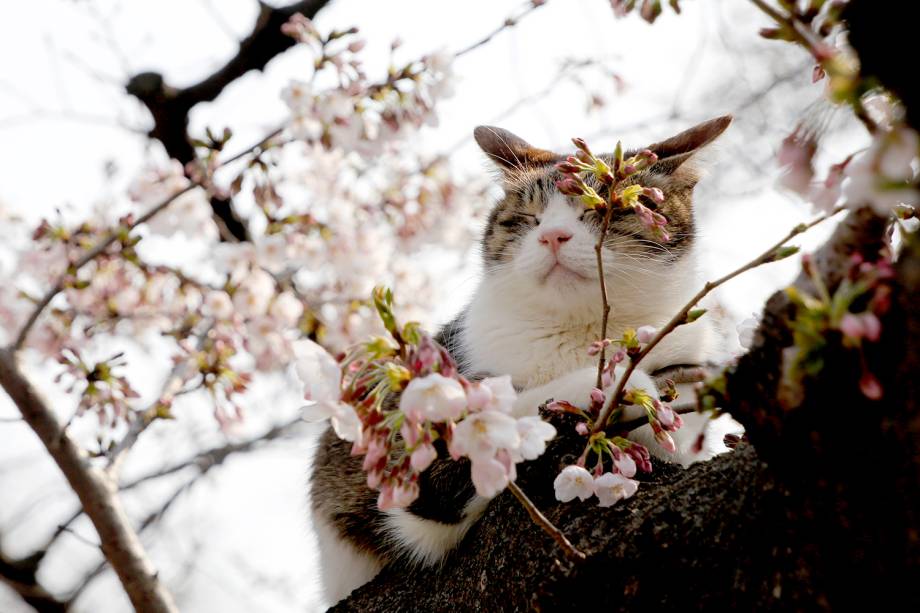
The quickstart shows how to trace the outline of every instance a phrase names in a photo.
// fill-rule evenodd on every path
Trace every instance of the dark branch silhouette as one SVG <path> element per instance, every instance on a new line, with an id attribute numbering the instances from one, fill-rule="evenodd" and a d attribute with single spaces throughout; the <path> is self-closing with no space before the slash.
<path id="1" fill-rule="evenodd" d="M 282 33 L 281 27 L 293 14 L 300 13 L 312 19 L 330 0 L 306 0 L 278 8 L 259 2 L 259 13 L 251 34 L 241 41 L 237 53 L 220 68 L 199 82 L 184 88 L 177 88 L 168 84 L 160 72 L 145 72 L 133 76 L 126 85 L 126 91 L 142 102 L 151 113 L 154 125 L 148 135 L 161 142 L 169 155 L 185 165 L 196 157 L 188 130 L 189 114 L 196 105 L 216 99 L 227 86 L 251 70 L 263 70 L 270 60 L 296 44 L 294 39 Z M 230 200 L 212 197 L 211 206 L 223 240 L 248 241 L 249 235 L 245 222 L 235 214 Z"/>

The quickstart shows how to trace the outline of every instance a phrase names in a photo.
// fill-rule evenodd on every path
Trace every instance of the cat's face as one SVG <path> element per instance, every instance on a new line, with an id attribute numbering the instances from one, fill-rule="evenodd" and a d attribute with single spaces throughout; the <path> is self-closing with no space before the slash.
<path id="1" fill-rule="evenodd" d="M 600 219 L 596 213 L 586 209 L 579 199 L 561 194 L 554 184 L 563 177 L 554 165 L 565 157 L 535 148 L 510 133 L 496 128 L 481 127 L 476 130 L 476 141 L 502 171 L 505 196 L 491 212 L 482 242 L 486 274 L 513 289 L 525 290 L 529 295 L 538 295 L 549 303 L 578 303 L 585 297 L 596 302 L 598 291 L 597 255 L 595 249 L 600 234 Z M 626 182 L 661 188 L 666 198 L 660 205 L 643 199 L 643 204 L 667 218 L 668 241 L 657 239 L 631 211 L 614 211 L 602 249 L 606 278 L 617 286 L 627 288 L 647 287 L 669 271 L 692 246 L 694 235 L 692 192 L 698 178 L 688 161 L 697 150 L 717 137 L 732 120 L 725 116 L 700 125 L 649 148 L 659 156 L 659 162 Z"/>

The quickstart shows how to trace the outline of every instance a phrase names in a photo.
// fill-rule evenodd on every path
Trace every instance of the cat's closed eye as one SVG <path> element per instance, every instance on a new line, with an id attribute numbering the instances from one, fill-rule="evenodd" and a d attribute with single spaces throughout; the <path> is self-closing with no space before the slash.
<path id="1" fill-rule="evenodd" d="M 520 213 L 516 213 L 497 223 L 501 226 L 510 229 L 521 226 L 525 226 L 538 225 L 540 221 L 539 217 L 532 214 Z"/>

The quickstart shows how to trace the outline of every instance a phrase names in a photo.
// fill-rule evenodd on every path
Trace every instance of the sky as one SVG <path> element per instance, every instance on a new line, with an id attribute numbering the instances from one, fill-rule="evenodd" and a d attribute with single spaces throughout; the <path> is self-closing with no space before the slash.
<path id="1" fill-rule="evenodd" d="M 422 131 L 418 146 L 433 153 L 450 152 L 452 165 L 475 177 L 488 171 L 470 136 L 476 124 L 501 125 L 541 147 L 566 149 L 570 136 L 585 136 L 597 149 L 612 148 L 618 139 L 631 146 L 646 145 L 708 118 L 734 112 L 735 123 L 707 156 L 708 174 L 698 187 L 696 202 L 705 275 L 711 277 L 735 267 L 814 214 L 807 205 L 773 187 L 778 172 L 773 157 L 781 139 L 803 118 L 821 112 L 830 127 L 817 163 L 826 166 L 861 144 L 861 137 L 843 114 L 824 107 L 822 84 L 811 84 L 808 60 L 797 50 L 758 39 L 755 31 L 766 23 L 745 3 L 734 0 L 686 0 L 682 16 L 666 13 L 653 27 L 634 17 L 615 21 L 607 0 L 550 0 L 547 5 L 456 62 L 456 94 L 441 105 L 439 126 Z M 145 110 L 122 91 L 127 77 L 143 70 L 161 70 L 169 83 L 179 86 L 194 82 L 229 58 L 256 17 L 254 0 L 162 0 L 144 3 L 113 0 L 34 0 L 5 7 L 0 27 L 0 173 L 0 209 L 34 221 L 60 210 L 73 217 L 118 198 L 147 157 L 163 155 L 144 135 L 150 124 Z M 313 576 L 317 561 L 307 519 L 304 487 L 315 427 L 306 426 L 294 439 L 232 461 L 184 495 L 164 518 L 158 537 L 147 542 L 186 611 L 313 611 L 321 607 Z M 336 0 L 316 19 L 320 29 L 357 25 L 368 42 L 365 54 L 370 70 L 384 74 L 390 41 L 401 38 L 400 58 L 408 59 L 439 49 L 458 50 L 481 38 L 522 6 L 519 0 L 468 0 L 464 2 Z M 11 553 L 27 554 L 72 507 L 60 477 L 23 426 L 0 422 L 0 525 Z M 236 82 L 216 101 L 194 109 L 191 130 L 230 125 L 242 143 L 257 139 L 280 121 L 286 110 L 278 95 L 284 84 L 309 70 L 310 57 L 296 49 L 272 61 L 265 73 L 250 73 Z M 125 469 L 130 473 L 220 440 L 210 420 L 190 416 L 178 437 L 159 423 Z M 797 271 L 795 260 L 738 278 L 719 296 L 737 317 L 747 316 Z M 95 538 L 89 525 L 79 521 L 41 579 L 64 590 L 79 569 L 92 567 L 96 552 L 83 541 Z M 299 395 L 280 381 L 267 381 L 253 392 L 253 403 L 289 407 L 268 416 L 253 412 L 249 433 L 296 413 Z M 112 574 L 107 572 L 80 597 L 77 611 L 123 611 L 128 607 Z M 443 322 L 459 309 L 476 286 L 475 265 L 445 282 L 448 298 L 433 318 Z M 133 496 L 128 509 L 137 518 L 181 478 Z M 568 58 L 592 58 L 604 67 L 560 74 L 560 64 Z M 586 92 L 602 94 L 607 104 L 589 113 Z M 17 604 L 0 589 L 0 611 L 18 611 Z M 804 238 L 805 247 L 818 245 L 829 229 Z M 196 558 L 192 567 L 169 564 L 182 557 Z M 5 399 L 0 399 L 0 416 L 13 414 Z M 66 403 L 64 394 L 50 390 L 50 398 Z"/>

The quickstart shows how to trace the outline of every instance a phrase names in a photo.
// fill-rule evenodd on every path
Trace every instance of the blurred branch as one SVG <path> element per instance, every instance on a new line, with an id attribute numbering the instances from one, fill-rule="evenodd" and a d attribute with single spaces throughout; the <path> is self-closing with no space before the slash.
<path id="1" fill-rule="evenodd" d="M 272 427 L 264 433 L 242 442 L 233 443 L 201 452 L 184 461 L 140 477 L 120 486 L 119 491 L 127 491 L 149 481 L 168 476 L 193 467 L 198 469 L 198 473 L 184 482 L 154 510 L 148 513 L 141 521 L 138 527 L 138 533 L 141 534 L 161 519 L 182 494 L 186 493 L 214 468 L 223 464 L 226 459 L 233 455 L 256 450 L 273 441 L 283 438 L 304 422 L 299 416 L 298 417 Z M 69 597 L 70 602 L 74 600 L 84 591 L 87 586 L 105 570 L 107 563 L 103 561 L 83 577 Z"/>
<path id="2" fill-rule="evenodd" d="M 65 613 L 68 608 L 68 603 L 57 599 L 39 584 L 36 576 L 38 565 L 31 557 L 23 560 L 12 560 L 8 558 L 0 551 L 0 581 L 9 587 L 27 604 L 40 613 Z"/>
<path id="3" fill-rule="evenodd" d="M 496 36 L 505 30 L 513 27 L 519 23 L 519 21 L 537 9 L 546 4 L 549 0 L 529 0 L 526 5 L 520 12 L 505 19 L 501 26 L 500 26 L 481 39 L 461 49 L 454 53 L 454 57 L 460 57 L 490 42 Z"/>
<path id="4" fill-rule="evenodd" d="M 213 73 L 197 83 L 185 88 L 176 88 L 168 85 L 160 72 L 144 72 L 133 76 L 126 85 L 126 92 L 141 101 L 151 113 L 154 123 L 149 135 L 162 143 L 169 156 L 185 164 L 196 158 L 188 133 L 189 113 L 197 104 L 214 100 L 230 84 L 251 70 L 263 70 L 269 61 L 296 44 L 295 39 L 281 32 L 281 27 L 293 14 L 300 13 L 312 19 L 330 0 L 305 0 L 278 9 L 261 2 L 258 16 L 250 34 L 240 42 L 237 53 Z M 221 238 L 240 241 L 250 239 L 246 224 L 234 213 L 230 200 L 212 197 L 211 204 L 216 223 L 228 233 Z"/>
<path id="5" fill-rule="evenodd" d="M 188 468 L 195 467 L 199 470 L 199 476 L 204 475 L 213 468 L 222 464 L 231 455 L 248 452 L 256 449 L 269 442 L 283 438 L 292 432 L 303 421 L 299 416 L 288 421 L 275 426 L 262 434 L 240 442 L 231 443 L 200 452 L 185 460 L 139 477 L 120 485 L 119 490 L 124 491 L 132 489 L 146 482 L 168 476 L 179 472 Z"/>

